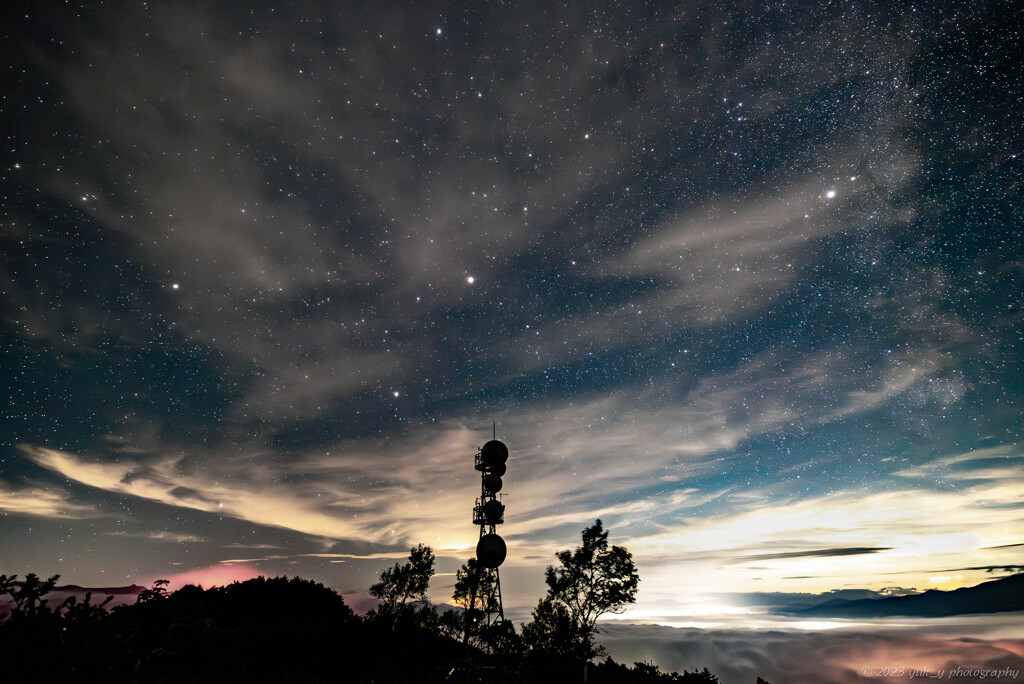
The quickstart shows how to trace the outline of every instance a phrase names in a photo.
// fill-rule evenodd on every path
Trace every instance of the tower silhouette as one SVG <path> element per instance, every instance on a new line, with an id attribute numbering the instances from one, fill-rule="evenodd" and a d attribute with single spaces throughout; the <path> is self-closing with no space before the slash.
<path id="1" fill-rule="evenodd" d="M 479 526 L 480 530 L 476 552 L 477 562 L 488 572 L 493 573 L 494 583 L 496 590 L 496 607 L 489 600 L 483 602 L 487 624 L 491 624 L 495 614 L 495 607 L 498 619 L 504 620 L 501 591 L 499 568 L 506 558 L 507 550 L 505 542 L 496 531 L 496 526 L 503 524 L 505 507 L 497 497 L 503 486 L 502 477 L 506 471 L 506 463 L 509 454 L 507 446 L 503 442 L 493 439 L 483 445 L 475 456 L 474 469 L 481 472 L 481 496 L 476 500 L 473 512 L 473 523 Z"/>

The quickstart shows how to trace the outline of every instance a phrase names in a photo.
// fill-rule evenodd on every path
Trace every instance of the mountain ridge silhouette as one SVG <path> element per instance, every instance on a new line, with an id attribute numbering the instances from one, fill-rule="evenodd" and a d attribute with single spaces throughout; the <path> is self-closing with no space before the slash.
<path id="1" fill-rule="evenodd" d="M 796 615 L 806 616 L 852 618 L 864 618 L 898 616 L 921 617 L 945 617 L 957 615 L 1024 611 L 1024 572 L 970 587 L 965 587 L 950 591 L 929 590 L 919 594 L 893 597 L 851 600 L 837 599 L 810 608 L 794 611 Z"/>

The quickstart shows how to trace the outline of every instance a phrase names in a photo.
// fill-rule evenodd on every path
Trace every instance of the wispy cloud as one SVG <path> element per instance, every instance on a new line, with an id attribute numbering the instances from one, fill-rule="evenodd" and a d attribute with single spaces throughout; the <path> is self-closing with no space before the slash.
<path id="1" fill-rule="evenodd" d="M 851 547 L 847 548 L 818 549 L 807 551 L 797 551 L 776 553 L 756 554 L 744 558 L 739 562 L 751 561 L 802 558 L 823 558 L 866 555 L 892 550 L 887 547 Z"/>
<path id="2" fill-rule="evenodd" d="M 66 490 L 52 487 L 25 486 L 17 489 L 0 480 L 0 509 L 8 514 L 17 514 L 62 519 L 90 518 L 102 515 L 95 507 L 81 503 Z"/>
<path id="3" fill-rule="evenodd" d="M 135 532 L 120 531 L 105 532 L 104 536 L 109 536 L 135 538 L 142 538 L 160 542 L 165 542 L 177 544 L 192 543 L 199 543 L 205 540 L 195 535 L 186 534 L 163 531 Z"/>
<path id="4" fill-rule="evenodd" d="M 145 465 L 134 463 L 91 463 L 66 452 L 42 448 L 26 448 L 25 452 L 37 464 L 78 482 L 102 490 L 136 496 L 169 505 L 229 515 L 261 524 L 335 537 L 361 539 L 361 530 L 340 517 L 329 516 L 297 498 L 284 497 L 274 491 L 268 481 L 251 482 L 244 486 L 238 484 L 211 482 L 200 475 L 180 473 L 176 469 L 178 459 L 166 459 Z"/>
<path id="5" fill-rule="evenodd" d="M 62 52 L 18 37 L 26 93 L 46 82 L 60 136 L 28 120 L 21 162 L 3 171 L 19 189 L 2 229 L 0 316 L 19 367 L 8 376 L 18 440 L 0 460 L 7 484 L 0 484 L 0 509 L 10 515 L 62 519 L 114 517 L 122 502 L 231 520 L 191 536 L 156 513 L 128 534 L 97 525 L 98 539 L 126 536 L 166 553 L 174 542 L 233 550 L 222 563 L 298 564 L 321 573 L 390 562 L 418 541 L 433 545 L 446 564 L 470 554 L 477 539 L 470 512 L 480 485 L 471 458 L 494 420 L 513 451 L 503 491 L 511 573 L 536 572 L 597 517 L 643 566 L 642 599 L 651 605 L 674 595 L 684 574 L 697 589 L 808 577 L 816 589 L 923 568 L 1009 566 L 1020 538 L 1020 456 L 1010 380 L 1020 309 L 995 297 L 996 284 L 1013 294 L 1022 264 L 960 226 L 961 217 L 991 214 L 937 193 L 931 154 L 934 92 L 909 84 L 928 20 L 901 16 L 895 32 L 875 13 L 833 12 L 791 35 L 739 40 L 727 10 L 676 8 L 624 41 L 607 27 L 636 21 L 626 8 L 610 22 L 577 5 L 547 3 L 534 23 L 490 6 L 464 13 L 457 42 L 424 27 L 423 13 L 381 7 L 316 14 L 325 44 L 293 13 L 237 15 L 216 7 L 163 3 L 60 22 Z M 516 20 L 516 32 L 478 30 Z"/>
<path id="6" fill-rule="evenodd" d="M 962 484 L 971 482 L 990 483 L 1011 481 L 1018 477 L 1024 462 L 1024 453 L 1012 445 L 1003 445 L 939 458 L 895 472 L 896 476 L 937 486 Z"/>

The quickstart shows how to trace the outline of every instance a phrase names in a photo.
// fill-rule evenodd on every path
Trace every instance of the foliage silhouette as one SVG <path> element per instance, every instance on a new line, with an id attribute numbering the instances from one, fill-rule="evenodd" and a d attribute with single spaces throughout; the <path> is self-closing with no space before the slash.
<path id="1" fill-rule="evenodd" d="M 109 681 L 170 682 L 211 681 L 314 681 L 336 671 L 338 644 L 348 642 L 359 621 L 337 593 L 311 581 L 283 578 L 252 580 L 206 591 L 189 585 L 172 594 L 155 590 L 149 599 L 107 611 L 91 602 L 91 594 L 82 603 L 72 598 L 52 612 L 39 596 L 52 583 L 28 582 L 19 587 L 10 587 L 5 576 L 0 587 L 13 588 L 19 597 L 36 595 L 36 610 L 28 609 L 32 602 L 22 601 L 9 620 L 0 625 L 0 660 L 5 681 L 32 682 L 92 682 Z M 166 581 L 154 586 L 163 589 Z"/>
<path id="2" fill-rule="evenodd" d="M 425 601 L 430 579 L 433 575 L 435 558 L 431 547 L 421 544 L 410 550 L 409 561 L 401 565 L 397 563 L 391 568 L 385 569 L 380 576 L 380 581 L 371 586 L 369 590 L 370 595 L 380 600 L 381 604 L 375 613 L 378 617 L 389 616 L 395 625 L 406 609 L 410 601 Z"/>
<path id="3" fill-rule="evenodd" d="M 470 558 L 457 572 L 453 595 L 454 603 L 464 609 L 460 612 L 452 611 L 448 614 L 458 616 L 458 631 L 462 636 L 463 644 L 469 643 L 470 639 L 478 635 L 487 614 L 497 611 L 498 603 L 496 578 L 492 571 L 479 564 L 476 558 Z"/>
<path id="4" fill-rule="evenodd" d="M 53 609 L 45 598 L 58 580 L 0 575 L 0 596 L 10 613 L 0 618 L 0 680 L 30 682 L 204 682 L 487 682 L 491 684 L 580 681 L 580 661 L 598 652 L 593 642 L 593 625 L 573 615 L 569 602 L 554 596 L 551 588 L 520 637 L 510 621 L 478 626 L 466 644 L 464 632 L 453 630 L 450 615 L 461 613 L 457 608 L 442 614 L 425 600 L 434 560 L 430 547 L 413 548 L 408 563 L 385 570 L 376 588 L 384 599 L 383 610 L 360 619 L 337 593 L 319 583 L 299 578 L 260 578 L 207 590 L 191 585 L 170 593 L 165 579 L 142 591 L 137 602 L 105 610 L 112 597 L 96 605 L 88 593 L 81 602 L 72 596 Z M 661 673 L 656 666 L 638 663 L 628 668 L 611 660 L 589 666 L 590 682 L 715 684 L 718 680 L 708 672 Z M 490 590 L 478 583 L 473 600 L 473 563 L 465 564 L 455 598 L 472 609 Z M 599 525 L 584 531 L 584 539 L 599 560 L 606 535 Z M 636 581 L 623 571 L 625 592 L 594 592 L 599 596 L 628 596 Z M 564 569 L 577 561 L 578 555 L 559 553 Z"/>
<path id="5" fill-rule="evenodd" d="M 562 564 L 561 568 L 547 567 L 545 579 L 549 587 L 549 597 L 567 607 L 573 619 L 582 629 L 593 631 L 597 620 L 604 613 L 619 613 L 629 604 L 634 603 L 639 581 L 639 577 L 631 555 L 623 546 L 608 547 L 608 533 L 598 518 L 593 526 L 584 529 L 582 533 L 583 546 L 573 552 L 561 551 L 555 555 Z"/>
<path id="6" fill-rule="evenodd" d="M 667 673 L 661 672 L 658 666 L 647 663 L 635 662 L 632 668 L 616 662 L 611 658 L 607 658 L 604 663 L 591 667 L 589 671 L 588 684 L 667 684 L 671 683 L 694 684 L 718 684 L 719 680 L 705 668 L 699 672 Z"/>
<path id="7" fill-rule="evenodd" d="M 138 594 L 137 599 L 137 603 L 143 603 L 154 600 L 166 598 L 167 594 L 167 587 L 169 580 L 163 579 L 159 579 L 154 582 L 153 588 L 145 589 Z"/>
<path id="8" fill-rule="evenodd" d="M 16 582 L 17 576 L 0 575 L 0 596 L 8 594 L 12 597 L 12 603 L 10 619 L 16 620 L 25 618 L 31 619 L 41 615 L 49 615 L 51 611 L 47 606 L 47 600 L 42 597 L 53 590 L 60 575 L 55 575 L 45 581 L 41 581 L 38 576 L 33 573 L 28 573 L 23 582 Z"/>
<path id="9" fill-rule="evenodd" d="M 603 649 L 595 644 L 596 621 L 603 614 L 620 612 L 635 600 L 639 578 L 632 556 L 624 547 L 608 546 L 608 535 L 599 519 L 582 531 L 582 546 L 573 551 L 560 551 L 555 554 L 562 567 L 547 567 L 545 578 L 549 591 L 533 612 L 533 621 L 524 627 L 524 639 L 537 656 L 569 658 L 584 662 L 603 654 Z"/>
<path id="10" fill-rule="evenodd" d="M 499 620 L 488 625 L 481 625 L 478 636 L 479 643 L 484 650 L 502 656 L 505 660 L 521 658 L 526 652 L 524 642 L 520 635 L 516 633 L 514 625 L 510 620 Z"/>
<path id="11" fill-rule="evenodd" d="M 549 597 L 544 597 L 533 611 L 533 620 L 523 626 L 523 638 L 535 659 L 553 660 L 570 659 L 574 661 L 586 661 L 600 654 L 600 649 L 595 645 L 592 633 L 582 629 L 562 603 L 556 602 Z"/>

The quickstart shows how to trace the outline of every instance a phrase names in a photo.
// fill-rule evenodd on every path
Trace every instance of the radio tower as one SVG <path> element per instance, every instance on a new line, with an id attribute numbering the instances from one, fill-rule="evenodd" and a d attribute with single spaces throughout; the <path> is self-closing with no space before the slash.
<path id="1" fill-rule="evenodd" d="M 504 540 L 496 532 L 496 526 L 502 524 L 505 507 L 497 498 L 502 486 L 501 476 L 506 472 L 506 463 L 509 454 L 507 446 L 503 442 L 493 439 L 485 444 L 475 456 L 475 470 L 481 471 L 481 495 L 476 501 L 473 511 L 473 523 L 480 528 L 479 539 L 476 549 L 477 562 L 493 574 L 496 597 L 496 605 L 487 600 L 483 600 L 483 608 L 487 614 L 486 623 L 491 625 L 495 611 L 499 620 L 504 620 L 499 572 L 498 568 L 506 558 L 507 550 Z"/>

